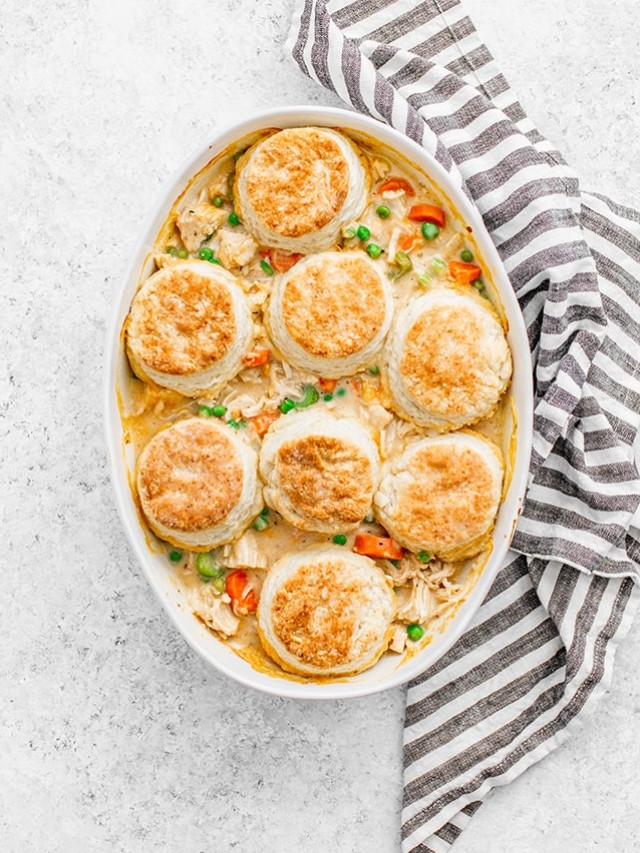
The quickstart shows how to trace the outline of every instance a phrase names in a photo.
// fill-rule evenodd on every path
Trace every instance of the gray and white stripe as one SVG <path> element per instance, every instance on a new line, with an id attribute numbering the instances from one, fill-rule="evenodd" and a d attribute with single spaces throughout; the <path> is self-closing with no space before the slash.
<path id="1" fill-rule="evenodd" d="M 492 786 L 506 784 L 560 743 L 605 689 L 617 643 L 624 636 L 640 595 L 636 582 L 640 577 L 640 482 L 636 465 L 640 404 L 640 215 L 603 197 L 581 191 L 578 180 L 552 145 L 542 137 L 522 108 L 458 0 L 298 0 L 288 45 L 300 69 L 356 108 L 390 124 L 429 150 L 477 205 L 499 251 L 523 311 L 535 364 L 535 437 L 527 500 L 508 556 L 471 627 L 445 657 L 408 687 L 404 741 L 405 785 L 402 834 L 403 850 L 439 853 L 449 850 Z"/>

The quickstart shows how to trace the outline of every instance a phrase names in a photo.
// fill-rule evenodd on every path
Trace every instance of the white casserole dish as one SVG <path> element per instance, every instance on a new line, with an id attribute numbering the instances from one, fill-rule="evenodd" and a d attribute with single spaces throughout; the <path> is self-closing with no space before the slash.
<path id="1" fill-rule="evenodd" d="M 521 507 L 527 480 L 532 433 L 532 368 L 527 336 L 520 309 L 496 250 L 478 212 L 429 153 L 393 129 L 370 118 L 341 109 L 314 107 L 287 107 L 260 113 L 217 132 L 210 143 L 195 153 L 170 180 L 142 230 L 109 324 L 105 352 L 104 411 L 110 470 L 118 508 L 124 529 L 149 583 L 189 645 L 217 669 L 244 684 L 276 695 L 305 699 L 329 699 L 357 697 L 385 690 L 413 679 L 438 660 L 462 634 L 485 597 L 506 554 Z M 493 535 L 493 551 L 472 592 L 444 632 L 407 661 L 393 655 L 386 655 L 371 669 L 342 681 L 324 683 L 300 682 L 256 671 L 209 631 L 191 611 L 175 580 L 175 573 L 164 555 L 150 551 L 129 485 L 129 461 L 126 457 L 117 393 L 118 380 L 128 370 L 121 330 L 139 281 L 141 270 L 156 236 L 178 196 L 195 175 L 231 143 L 262 128 L 302 126 L 306 125 L 341 127 L 365 134 L 394 149 L 425 172 L 453 205 L 466 224 L 473 228 L 473 235 L 503 305 L 509 326 L 508 339 L 513 354 L 514 368 L 511 393 L 515 405 L 517 450 L 512 478 L 498 516 Z"/>

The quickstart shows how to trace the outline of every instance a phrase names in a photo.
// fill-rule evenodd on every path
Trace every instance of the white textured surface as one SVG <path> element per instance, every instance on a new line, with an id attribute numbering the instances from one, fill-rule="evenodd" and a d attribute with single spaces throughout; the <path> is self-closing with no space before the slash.
<path id="1" fill-rule="evenodd" d="M 0 197 L 3 201 L 2 286 L 3 369 L 0 373 L 0 454 L 3 479 L 0 692 L 0 849 L 9 853 L 144 853 L 315 852 L 393 853 L 397 846 L 403 696 L 401 690 L 352 703 L 302 704 L 251 693 L 210 670 L 185 646 L 150 595 L 124 539 L 113 505 L 104 457 L 98 394 L 104 325 L 139 224 L 168 174 L 213 128 L 242 111 L 283 103 L 339 103 L 301 75 L 281 54 L 288 5 L 276 0 L 214 0 L 196 5 L 185 0 L 55 0 L 45 5 L 26 0 L 3 0 L 0 24 Z M 586 184 L 630 204 L 640 204 L 638 89 L 640 47 L 636 0 L 570 3 L 544 0 L 468 0 L 468 8 L 533 118 L 586 177 Z M 637 623 L 618 657 L 612 690 L 578 737 L 485 804 L 455 848 L 457 853 L 591 853 L 638 850 L 640 677 L 636 664 L 640 627 Z"/>

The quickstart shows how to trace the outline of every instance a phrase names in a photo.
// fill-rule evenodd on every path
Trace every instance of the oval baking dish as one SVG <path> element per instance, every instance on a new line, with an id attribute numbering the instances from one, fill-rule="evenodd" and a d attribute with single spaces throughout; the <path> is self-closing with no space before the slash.
<path id="1" fill-rule="evenodd" d="M 441 167 L 426 151 L 394 130 L 367 117 L 340 109 L 292 106 L 258 114 L 221 131 L 183 166 L 168 185 L 144 226 L 111 318 L 105 353 L 104 403 L 110 468 L 118 508 L 127 535 L 149 583 L 187 642 L 213 666 L 242 683 L 276 695 L 298 698 L 344 698 L 361 696 L 394 687 L 417 676 L 442 656 L 462 634 L 485 597 L 506 554 L 523 499 L 529 464 L 532 423 L 532 369 L 528 340 L 521 312 L 497 253 L 477 210 Z M 470 593 L 441 633 L 435 633 L 430 641 L 404 656 L 384 655 L 372 668 L 355 675 L 327 681 L 303 680 L 272 668 L 256 667 L 221 640 L 196 617 L 165 553 L 151 547 L 149 534 L 141 521 L 139 508 L 131 487 L 134 461 L 121 415 L 121 390 L 129 371 L 122 328 L 141 279 L 141 270 L 148 268 L 155 239 L 178 199 L 216 157 L 239 140 L 270 128 L 295 128 L 310 126 L 342 129 L 357 139 L 376 141 L 425 174 L 443 200 L 467 226 L 502 307 L 513 361 L 513 375 L 509 393 L 512 413 L 511 472 L 492 534 L 492 550 Z"/>

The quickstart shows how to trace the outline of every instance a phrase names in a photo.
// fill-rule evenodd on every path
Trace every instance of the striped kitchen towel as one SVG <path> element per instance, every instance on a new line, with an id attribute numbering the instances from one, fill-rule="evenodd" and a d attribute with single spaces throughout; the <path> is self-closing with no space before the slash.
<path id="1" fill-rule="evenodd" d="M 409 685 L 404 736 L 404 790 L 401 848 L 422 853 L 447 851 L 493 786 L 505 784 L 557 746 L 603 691 L 609 677 L 615 648 L 627 630 L 640 593 L 639 478 L 633 455 L 640 417 L 640 215 L 599 195 L 584 192 L 563 159 L 528 118 L 457 0 L 297 0 L 288 47 L 302 70 L 358 110 L 390 124 L 426 148 L 474 200 L 499 251 L 524 314 L 535 366 L 534 447 L 526 502 L 509 553 L 472 625 L 445 657 Z"/>

